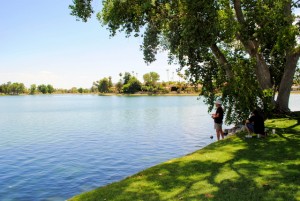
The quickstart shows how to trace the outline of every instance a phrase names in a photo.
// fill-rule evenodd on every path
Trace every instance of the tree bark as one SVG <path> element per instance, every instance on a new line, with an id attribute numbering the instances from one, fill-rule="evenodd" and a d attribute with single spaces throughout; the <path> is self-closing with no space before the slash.
<path id="1" fill-rule="evenodd" d="M 285 66 L 283 75 L 280 84 L 277 98 L 276 103 L 276 108 L 279 112 L 286 113 L 290 112 L 289 105 L 289 99 L 294 76 L 297 65 L 298 59 L 299 61 L 300 52 L 300 48 L 298 47 L 299 48 L 290 47 L 288 51 L 287 52 Z M 293 22 L 292 18 L 292 2 L 291 0 L 287 0 L 285 3 L 284 11 L 286 18 L 287 21 L 291 26 Z"/>
<path id="2" fill-rule="evenodd" d="M 298 59 L 299 61 L 300 52 L 295 52 L 297 53 L 287 55 L 286 60 L 284 72 L 280 83 L 279 90 L 276 102 L 277 110 L 280 112 L 286 113 L 290 112 L 289 105 L 289 100 L 291 89 L 293 83 L 293 79 L 297 65 Z"/>

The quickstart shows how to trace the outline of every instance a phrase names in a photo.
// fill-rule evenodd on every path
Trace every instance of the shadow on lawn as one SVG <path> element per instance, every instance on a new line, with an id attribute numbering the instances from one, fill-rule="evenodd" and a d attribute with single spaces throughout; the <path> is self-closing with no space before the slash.
<path id="1" fill-rule="evenodd" d="M 219 201 L 234 200 L 257 201 L 262 200 L 266 201 L 283 200 L 295 201 L 299 199 L 299 191 L 300 181 L 298 178 L 300 174 L 299 151 L 299 144 L 296 146 L 298 142 L 293 140 L 285 140 L 277 136 L 272 136 L 265 139 L 244 139 L 241 135 L 240 138 L 233 138 L 210 145 L 203 150 L 200 150 L 187 156 L 186 160 L 175 160 L 153 167 L 126 179 L 122 184 L 115 183 L 108 186 L 114 186 L 110 196 L 101 194 L 99 190 L 99 197 L 109 200 L 144 200 L 148 201 L 169 200 L 221 200 Z M 298 164 L 294 162 L 298 160 Z"/>
<path id="2" fill-rule="evenodd" d="M 288 160 L 293 161 L 299 157 L 294 143 L 287 141 L 277 141 L 270 143 L 266 140 L 252 139 L 246 142 L 247 146 L 243 149 L 236 152 L 233 158 L 221 163 L 209 160 L 199 162 L 197 160 L 185 163 L 176 163 L 163 165 L 158 167 L 157 171 L 164 169 L 172 172 L 171 176 L 155 181 L 155 176 L 147 180 L 155 182 L 160 188 L 155 190 L 166 192 L 176 189 L 181 189 L 178 193 L 172 197 L 172 199 L 193 200 L 256 200 L 296 200 L 296 196 L 300 183 L 298 179 L 300 166 L 292 163 L 285 164 Z M 196 172 L 203 174 L 207 173 L 207 176 L 203 178 L 197 178 Z"/>

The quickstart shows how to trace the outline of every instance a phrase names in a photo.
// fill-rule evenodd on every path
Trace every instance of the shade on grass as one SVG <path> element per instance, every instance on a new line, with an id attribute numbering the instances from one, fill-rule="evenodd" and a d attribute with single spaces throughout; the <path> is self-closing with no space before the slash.
<path id="1" fill-rule="evenodd" d="M 170 200 L 218 200 L 223 201 L 227 200 L 256 201 L 260 200 L 271 201 L 277 200 L 288 201 L 300 200 L 300 126 L 299 119 L 295 118 L 283 118 L 281 119 L 273 119 L 266 122 L 267 127 L 276 129 L 276 134 L 268 136 L 267 138 L 244 138 L 245 133 L 241 133 L 210 145 L 200 150 L 186 156 L 168 161 L 159 165 L 152 167 L 118 182 L 114 183 L 74 197 L 70 200 L 82 200 L 86 201 L 91 200 L 123 200 L 134 201 L 143 200 L 147 201 Z"/>

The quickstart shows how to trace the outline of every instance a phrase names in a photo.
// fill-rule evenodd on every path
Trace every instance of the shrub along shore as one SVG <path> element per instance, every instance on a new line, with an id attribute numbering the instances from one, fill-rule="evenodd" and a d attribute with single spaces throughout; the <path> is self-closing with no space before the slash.
<path id="1" fill-rule="evenodd" d="M 265 138 L 244 138 L 246 133 L 242 132 L 235 135 L 209 145 L 204 148 L 183 157 L 173 159 L 140 172 L 125 179 L 76 196 L 70 199 L 71 201 L 82 200 L 86 201 L 91 200 L 124 200 L 133 201 L 143 200 L 147 201 L 170 200 L 218 200 L 222 201 L 229 200 L 269 200 L 300 200 L 300 113 L 298 112 L 292 117 L 270 119 L 266 121 L 266 126 L 270 129 L 276 129 L 276 134 L 271 134 Z"/>

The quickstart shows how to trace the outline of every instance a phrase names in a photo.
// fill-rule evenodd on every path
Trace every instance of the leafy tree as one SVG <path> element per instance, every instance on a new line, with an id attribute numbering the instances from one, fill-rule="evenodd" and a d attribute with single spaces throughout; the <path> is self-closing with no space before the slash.
<path id="1" fill-rule="evenodd" d="M 9 88 L 11 84 L 11 82 L 7 82 L 5 85 L 5 83 L 1 85 L 1 93 L 8 94 L 10 93 L 10 89 Z"/>
<path id="2" fill-rule="evenodd" d="M 109 89 L 113 87 L 112 78 L 110 75 L 108 78 L 108 85 Z"/>
<path id="3" fill-rule="evenodd" d="M 95 82 L 94 81 L 93 85 L 90 90 L 93 94 L 94 93 L 98 92 L 98 88 Z"/>
<path id="4" fill-rule="evenodd" d="M 128 93 L 132 94 L 137 92 L 141 90 L 142 85 L 141 83 L 136 77 L 132 76 L 128 82 L 127 84 L 124 84 L 122 89 L 124 93 Z"/>
<path id="5" fill-rule="evenodd" d="M 101 93 L 105 93 L 109 92 L 109 80 L 106 78 L 104 78 L 100 80 L 98 86 L 98 91 Z"/>
<path id="6" fill-rule="evenodd" d="M 68 89 L 68 93 L 70 93 L 74 94 L 78 93 L 78 89 L 76 87 L 72 87 L 69 91 Z"/>
<path id="7" fill-rule="evenodd" d="M 118 82 L 117 82 L 115 86 L 118 93 L 121 93 L 122 91 L 123 84 L 121 80 Z"/>
<path id="8" fill-rule="evenodd" d="M 158 83 L 157 82 L 160 78 L 159 74 L 155 72 L 151 72 L 144 74 L 143 77 L 145 84 L 146 85 L 150 86 L 154 86 Z"/>
<path id="9" fill-rule="evenodd" d="M 18 82 L 14 83 L 8 82 L 8 83 L 3 85 L 5 86 L 3 87 L 5 91 L 6 94 L 15 95 L 17 95 L 25 92 L 25 87 L 23 83 L 16 83 Z"/>
<path id="10" fill-rule="evenodd" d="M 205 101 L 212 107 L 215 99 L 222 97 L 226 110 L 227 122 L 237 122 L 247 117 L 250 111 L 256 107 L 261 107 L 267 112 L 272 110 L 276 106 L 277 110 L 283 112 L 289 112 L 288 103 L 292 83 L 300 53 L 300 48 L 296 39 L 299 35 L 299 24 L 298 19 L 291 11 L 298 6 L 298 1 L 286 0 L 262 0 L 258 1 L 248 0 L 219 0 L 215 1 L 209 0 L 190 1 L 168 0 L 163 1 L 111 0 L 105 0 L 102 11 L 97 15 L 102 24 L 107 25 L 113 37 L 118 30 L 123 31 L 129 36 L 133 34 L 137 36 L 142 35 L 144 41 L 142 45 L 145 61 L 149 63 L 155 61 L 155 56 L 160 47 L 169 51 L 171 60 L 177 59 L 182 68 L 188 67 L 190 78 L 193 83 L 203 85 L 202 93 L 205 97 Z M 76 0 L 71 8 L 72 14 L 85 21 L 90 17 L 93 10 L 90 1 Z M 273 99 L 278 91 L 277 100 Z"/>
<path id="11" fill-rule="evenodd" d="M 55 92 L 55 90 L 53 86 L 49 84 L 47 86 L 47 90 L 49 94 L 53 94 L 51 93 Z"/>
<path id="12" fill-rule="evenodd" d="M 131 78 L 131 74 L 129 72 L 125 72 L 123 78 L 123 84 L 126 85 L 128 83 Z"/>
<path id="13" fill-rule="evenodd" d="M 84 88 L 80 88 L 79 87 L 78 92 L 82 94 L 84 90 L 82 89 Z"/>
<path id="14" fill-rule="evenodd" d="M 37 89 L 37 88 L 36 84 L 33 84 L 31 85 L 29 90 L 31 95 L 34 95 L 36 93 Z"/>
<path id="15" fill-rule="evenodd" d="M 83 93 L 90 93 L 91 91 L 89 89 L 85 88 L 84 90 L 83 88 Z"/>
<path id="16" fill-rule="evenodd" d="M 44 94 L 48 93 L 48 89 L 46 85 L 42 84 L 43 85 L 38 85 L 37 90 L 38 88 L 38 91 Z"/>

